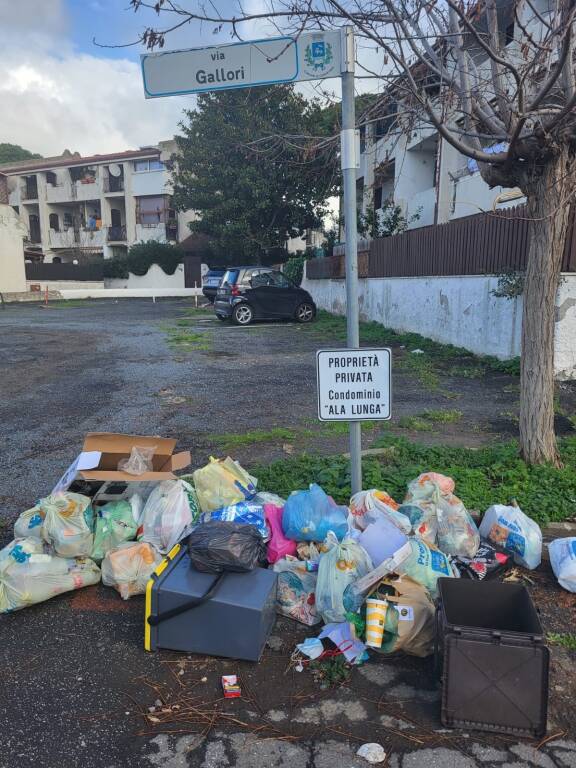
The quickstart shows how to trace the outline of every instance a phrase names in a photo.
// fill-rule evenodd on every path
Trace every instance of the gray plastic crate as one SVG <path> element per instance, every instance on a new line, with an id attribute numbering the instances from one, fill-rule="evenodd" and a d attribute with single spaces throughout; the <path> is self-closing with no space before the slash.
<path id="1" fill-rule="evenodd" d="M 276 592 L 276 574 L 270 570 L 257 568 L 247 573 L 225 573 L 219 582 L 212 597 L 207 601 L 147 628 L 147 649 L 154 650 L 161 648 L 193 653 L 255 661 L 259 660 L 275 620 Z M 146 622 L 151 615 L 154 621 L 159 615 L 178 608 L 195 598 L 201 598 L 210 588 L 217 576 L 194 570 L 185 547 L 181 549 L 160 573 L 153 575 L 147 601 Z"/>

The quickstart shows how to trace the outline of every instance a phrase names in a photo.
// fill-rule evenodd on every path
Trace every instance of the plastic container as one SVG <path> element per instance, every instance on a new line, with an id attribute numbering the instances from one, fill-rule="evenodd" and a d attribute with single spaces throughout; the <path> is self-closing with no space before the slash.
<path id="1" fill-rule="evenodd" d="M 276 574 L 272 570 L 257 568 L 245 573 L 225 572 L 220 575 L 199 572 L 193 568 L 187 550 L 177 544 L 156 569 L 147 585 L 145 611 L 145 648 L 152 651 L 161 648 L 185 652 L 253 661 L 259 660 L 276 618 Z"/>
<path id="2" fill-rule="evenodd" d="M 438 582 L 439 594 L 436 621 L 436 651 L 437 665 L 442 655 L 442 700 L 441 721 L 446 726 L 499 732 L 517 736 L 541 737 L 546 733 L 549 655 L 540 621 L 526 587 L 518 584 L 440 578 Z"/>

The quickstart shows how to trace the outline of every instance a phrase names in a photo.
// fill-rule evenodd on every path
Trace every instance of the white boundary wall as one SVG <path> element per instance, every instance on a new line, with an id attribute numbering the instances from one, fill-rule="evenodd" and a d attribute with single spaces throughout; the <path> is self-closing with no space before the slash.
<path id="1" fill-rule="evenodd" d="M 129 277 L 125 279 L 121 278 L 106 278 L 105 283 L 106 287 L 115 289 L 119 288 L 136 289 L 185 289 L 184 268 L 183 264 L 178 264 L 173 275 L 167 275 L 160 266 L 156 264 L 152 264 L 145 275 L 140 276 L 129 273 Z"/>
<path id="2" fill-rule="evenodd" d="M 374 321 L 400 332 L 415 332 L 437 341 L 465 348 L 479 355 L 491 355 L 505 360 L 520 355 L 522 311 L 522 298 L 507 299 L 494 297 L 491 292 L 497 285 L 497 278 L 492 276 L 400 277 L 359 279 L 359 305 L 361 319 Z M 558 293 L 555 356 L 555 371 L 558 379 L 576 379 L 576 274 L 565 274 Z M 309 280 L 305 278 L 301 286 L 309 291 L 319 307 L 342 316 L 346 311 L 345 280 Z"/>

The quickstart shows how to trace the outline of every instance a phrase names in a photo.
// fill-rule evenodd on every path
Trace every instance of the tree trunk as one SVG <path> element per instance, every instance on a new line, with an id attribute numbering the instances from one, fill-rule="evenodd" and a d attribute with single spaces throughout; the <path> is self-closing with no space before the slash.
<path id="1" fill-rule="evenodd" d="M 521 455 L 529 465 L 550 462 L 559 466 L 559 458 L 554 430 L 554 356 L 555 306 L 570 210 L 570 201 L 576 180 L 574 158 L 565 148 L 553 161 L 547 164 L 538 178 L 525 185 L 527 197 L 527 214 L 533 221 L 523 296 L 523 310 L 520 397 L 520 421 L 519 426 Z"/>

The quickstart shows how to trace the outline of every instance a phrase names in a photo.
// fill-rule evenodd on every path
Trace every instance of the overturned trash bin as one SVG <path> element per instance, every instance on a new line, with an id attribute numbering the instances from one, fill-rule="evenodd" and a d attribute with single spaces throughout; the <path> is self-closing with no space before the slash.
<path id="1" fill-rule="evenodd" d="M 274 623 L 276 614 L 276 573 L 259 567 L 244 573 L 225 572 L 218 574 L 204 573 L 195 569 L 185 548 L 177 544 L 156 570 L 147 585 L 145 619 L 145 650 L 166 649 L 252 661 L 259 660 Z"/>
<path id="2" fill-rule="evenodd" d="M 442 662 L 442 723 L 447 726 L 498 732 L 519 736 L 542 737 L 546 731 L 548 691 L 549 654 L 540 621 L 527 589 L 519 584 L 440 578 L 438 582 L 439 594 L 437 609 L 436 643 L 437 663 Z"/>

